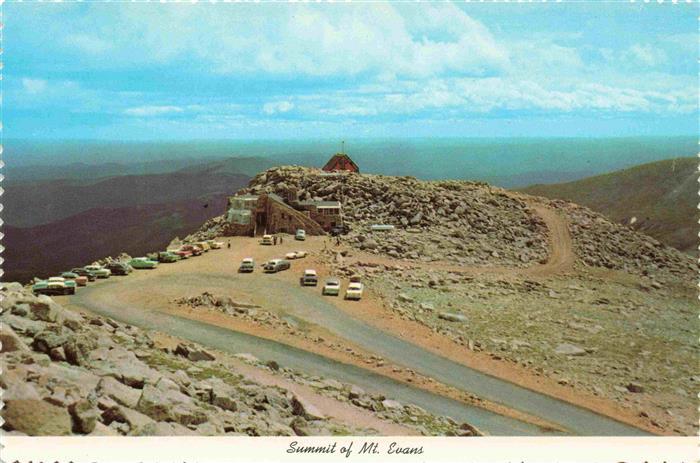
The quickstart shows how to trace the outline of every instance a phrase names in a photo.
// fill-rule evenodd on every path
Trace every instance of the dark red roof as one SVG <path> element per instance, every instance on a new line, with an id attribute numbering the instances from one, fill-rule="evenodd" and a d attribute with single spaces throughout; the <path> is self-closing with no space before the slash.
<path id="1" fill-rule="evenodd" d="M 355 163 L 347 154 L 341 153 L 336 153 L 325 165 L 323 168 L 324 171 L 343 170 L 347 170 L 357 172 L 359 172 L 359 167 Z M 345 167 L 349 164 L 349 168 Z"/>

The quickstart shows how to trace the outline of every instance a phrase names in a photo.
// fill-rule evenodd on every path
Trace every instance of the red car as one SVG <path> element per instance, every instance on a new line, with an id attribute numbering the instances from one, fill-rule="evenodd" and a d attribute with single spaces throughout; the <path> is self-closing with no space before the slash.
<path id="1" fill-rule="evenodd" d="M 181 259 L 185 259 L 190 257 L 193 255 L 192 251 L 181 249 L 180 250 L 172 251 L 171 250 L 172 253 L 177 255 L 180 256 Z"/>
<path id="2" fill-rule="evenodd" d="M 192 255 L 197 256 L 201 255 L 203 251 L 199 246 L 193 245 L 191 245 L 187 244 L 189 245 L 184 245 L 179 249 L 182 251 L 187 251 L 191 252 Z"/>

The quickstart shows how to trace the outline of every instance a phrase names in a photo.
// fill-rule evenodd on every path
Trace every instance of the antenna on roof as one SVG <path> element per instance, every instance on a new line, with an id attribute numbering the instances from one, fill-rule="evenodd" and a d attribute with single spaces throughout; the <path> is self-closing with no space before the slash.
<path id="1" fill-rule="evenodd" d="M 345 144 L 344 140 L 342 141 L 341 142 L 341 154 L 344 154 L 344 142 Z"/>

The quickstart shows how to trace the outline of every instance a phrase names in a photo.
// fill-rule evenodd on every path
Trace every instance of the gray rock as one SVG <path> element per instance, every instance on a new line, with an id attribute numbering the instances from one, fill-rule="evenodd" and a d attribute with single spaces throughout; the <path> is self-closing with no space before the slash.
<path id="1" fill-rule="evenodd" d="M 449 321 L 454 322 L 460 322 L 464 323 L 468 321 L 468 319 L 465 315 L 447 312 L 440 312 L 438 315 L 439 318 Z"/>
<path id="2" fill-rule="evenodd" d="M 141 395 L 141 391 L 130 387 L 118 381 L 114 377 L 106 376 L 101 379 L 97 387 L 98 394 L 109 397 L 115 400 L 116 402 L 129 408 L 135 408 Z"/>
<path id="3" fill-rule="evenodd" d="M 89 354 L 89 359 L 92 369 L 104 376 L 112 376 L 126 385 L 137 388 L 142 388 L 148 382 L 154 383 L 161 375 L 136 357 L 134 353 L 121 347 L 116 347 L 111 349 L 103 348 L 96 349 Z"/>
<path id="4" fill-rule="evenodd" d="M 571 344 L 567 343 L 563 343 L 556 346 L 555 353 L 560 355 L 577 356 L 581 356 L 587 354 L 586 350 L 578 346 Z"/>
<path id="5" fill-rule="evenodd" d="M 75 431 L 85 434 L 89 434 L 94 430 L 98 415 L 98 410 L 91 402 L 85 399 L 82 399 L 70 405 L 68 409 L 73 419 Z"/>
<path id="6" fill-rule="evenodd" d="M 33 342 L 34 349 L 45 354 L 49 354 L 51 350 L 64 344 L 68 341 L 68 336 L 64 334 L 60 334 L 49 330 L 44 330 L 36 335 Z"/>
<path id="7" fill-rule="evenodd" d="M 31 312 L 36 319 L 48 322 L 54 322 L 57 320 L 60 308 L 51 298 L 45 295 L 40 295 L 32 301 L 29 304 Z"/>
<path id="8" fill-rule="evenodd" d="M 122 406 L 118 406 L 106 410 L 102 415 L 104 422 L 109 425 L 114 422 L 127 424 L 129 429 L 129 433 L 133 435 L 140 435 L 150 426 L 155 424 L 154 420 L 147 416 L 137 411 Z"/>
<path id="9" fill-rule="evenodd" d="M 316 407 L 304 399 L 300 397 L 295 395 L 292 399 L 292 413 L 297 416 L 301 416 L 307 420 L 318 420 L 326 418 Z"/>
<path id="10" fill-rule="evenodd" d="M 392 410 L 396 410 L 403 409 L 403 405 L 399 402 L 394 400 L 388 399 L 381 401 L 383 407 L 386 409 Z"/>
<path id="11" fill-rule="evenodd" d="M 643 386 L 637 383 L 632 382 L 626 385 L 626 389 L 630 392 L 635 393 L 643 393 L 645 390 Z"/>
<path id="12" fill-rule="evenodd" d="M 0 338 L 1 348 L 0 352 L 4 354 L 10 352 L 30 352 L 30 349 L 11 327 L 5 325 L 0 332 Z"/>
<path id="13" fill-rule="evenodd" d="M 239 354 L 235 354 L 235 357 L 247 363 L 256 364 L 260 362 L 258 358 L 253 355 L 249 353 L 237 353 Z"/>
<path id="14" fill-rule="evenodd" d="M 178 386 L 170 380 L 163 377 L 154 385 L 148 384 L 144 386 L 141 396 L 137 405 L 137 409 L 148 416 L 157 421 L 161 421 L 168 420 L 175 421 L 183 425 L 196 425 L 207 421 L 206 413 L 195 404 L 194 400 L 180 391 Z"/>
<path id="15" fill-rule="evenodd" d="M 5 400 L 5 404 L 2 415 L 4 421 L 3 428 L 10 431 L 18 431 L 31 436 L 53 436 L 70 435 L 72 430 L 72 423 L 70 415 L 66 409 L 53 405 L 46 401 L 42 400 L 29 399 L 25 400 L 22 399 L 18 400 Z"/>
<path id="16" fill-rule="evenodd" d="M 357 386 L 353 385 L 352 385 L 348 393 L 348 398 L 351 399 L 355 399 L 360 398 L 360 397 L 365 395 L 365 391 Z"/>

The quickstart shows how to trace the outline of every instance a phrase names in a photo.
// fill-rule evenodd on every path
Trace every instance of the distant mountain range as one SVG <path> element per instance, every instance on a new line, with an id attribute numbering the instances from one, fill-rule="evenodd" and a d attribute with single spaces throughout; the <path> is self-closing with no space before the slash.
<path id="1" fill-rule="evenodd" d="M 194 231 L 206 220 L 222 213 L 227 197 L 246 185 L 250 176 L 235 171 L 234 163 L 218 161 L 190 167 L 170 173 L 142 175 L 124 175 L 95 179 L 90 177 L 19 183 L 6 186 L 3 197 L 5 208 L 3 215 L 5 239 L 4 281 L 25 281 L 34 276 L 49 276 L 63 270 L 123 251 L 134 255 L 161 249 L 176 235 L 184 236 Z M 241 169 L 247 170 L 258 161 L 241 162 Z"/>
<path id="2" fill-rule="evenodd" d="M 203 206 L 209 197 L 235 191 L 248 181 L 249 175 L 233 172 L 231 166 L 206 165 L 193 167 L 170 173 L 146 175 L 126 175 L 95 179 L 88 177 L 80 179 L 65 179 L 7 185 L 5 189 L 3 219 L 10 225 L 21 227 L 28 227 L 50 223 L 95 208 L 121 208 L 138 205 L 169 203 L 199 198 Z"/>
<path id="3" fill-rule="evenodd" d="M 175 236 L 183 237 L 200 227 L 203 222 L 221 213 L 226 203 L 227 194 L 217 194 L 206 198 L 209 207 L 204 208 L 201 199 L 192 199 L 160 204 L 135 205 L 119 208 L 95 208 L 48 224 L 27 228 L 5 226 L 4 281 L 27 281 L 35 276 L 47 277 L 77 266 L 82 266 L 109 255 L 114 256 L 121 252 L 126 252 L 133 256 L 139 256 L 152 251 L 163 250 Z"/>
<path id="4" fill-rule="evenodd" d="M 567 183 L 544 185 L 535 185 L 519 190 L 528 194 L 566 200 L 586 206 L 605 215 L 611 219 L 654 237 L 660 241 L 687 253 L 696 253 L 698 242 L 698 219 L 700 215 L 696 207 L 698 200 L 698 158 L 686 157 L 655 162 Z"/>

